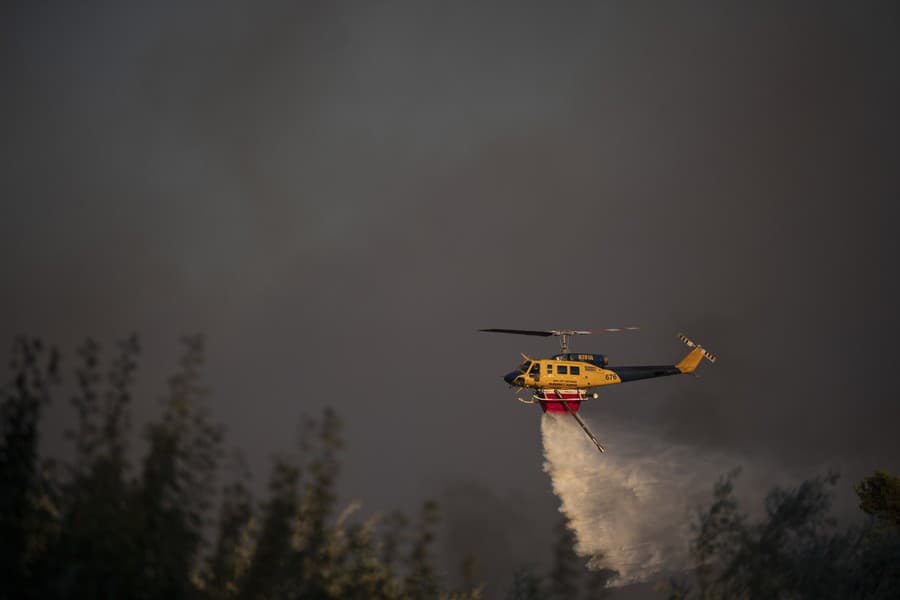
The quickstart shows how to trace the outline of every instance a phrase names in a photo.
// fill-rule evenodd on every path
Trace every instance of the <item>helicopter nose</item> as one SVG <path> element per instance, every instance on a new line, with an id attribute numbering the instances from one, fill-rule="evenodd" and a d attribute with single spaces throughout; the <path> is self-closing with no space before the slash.
<path id="1" fill-rule="evenodd" d="M 512 371 L 514 372 L 507 373 L 503 378 L 508 384 L 512 385 L 516 377 L 521 374 L 519 371 Z"/>

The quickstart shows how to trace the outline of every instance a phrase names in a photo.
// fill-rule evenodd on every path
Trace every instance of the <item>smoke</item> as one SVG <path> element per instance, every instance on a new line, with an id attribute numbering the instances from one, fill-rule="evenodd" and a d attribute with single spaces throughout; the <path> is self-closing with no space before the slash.
<path id="1" fill-rule="evenodd" d="M 709 501 L 713 484 L 718 477 L 742 464 L 738 458 L 683 444 L 673 444 L 654 434 L 615 420 L 604 420 L 599 426 L 588 424 L 605 447 L 606 453 L 600 454 L 571 417 L 547 413 L 541 423 L 545 457 L 544 470 L 550 475 L 554 492 L 561 501 L 561 511 L 568 517 L 576 535 L 576 553 L 591 558 L 589 567 L 614 569 L 619 574 L 612 584 L 617 586 L 644 581 L 658 573 L 679 570 L 687 565 L 692 520 L 695 508 Z M 770 474 L 756 467 L 744 465 L 739 483 L 742 498 L 757 506 L 767 486 L 760 479 Z"/>

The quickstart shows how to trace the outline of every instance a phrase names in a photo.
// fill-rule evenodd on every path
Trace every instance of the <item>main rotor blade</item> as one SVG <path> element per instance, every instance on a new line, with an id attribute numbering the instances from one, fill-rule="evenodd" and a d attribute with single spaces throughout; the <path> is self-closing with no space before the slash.
<path id="1" fill-rule="evenodd" d="M 495 328 L 485 329 L 480 329 L 481 332 L 492 332 L 546 337 L 553 336 L 561 336 L 584 335 L 613 332 L 618 332 L 636 330 L 641 328 L 634 326 L 619 328 L 611 328 L 592 330 L 531 330 L 509 329 L 499 329 Z"/>
<path id="2" fill-rule="evenodd" d="M 547 337 L 554 335 L 555 332 L 551 331 L 529 330 L 507 329 L 500 329 L 492 328 L 490 329 L 480 329 L 481 332 L 491 332 L 512 334 L 527 335 Z"/>
<path id="3" fill-rule="evenodd" d="M 616 328 L 610 328 L 595 330 L 591 330 L 586 333 L 595 333 L 616 332 L 638 330 L 641 328 L 633 325 L 628 327 Z M 577 333 L 582 333 L 581 331 Z"/>

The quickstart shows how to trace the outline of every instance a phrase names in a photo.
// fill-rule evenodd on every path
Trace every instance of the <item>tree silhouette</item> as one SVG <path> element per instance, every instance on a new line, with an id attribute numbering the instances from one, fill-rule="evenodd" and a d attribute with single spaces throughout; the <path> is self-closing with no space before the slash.
<path id="1" fill-rule="evenodd" d="M 425 501 L 421 508 L 408 560 L 408 574 L 406 580 L 405 590 L 408 597 L 413 600 L 427 599 L 436 597 L 439 586 L 439 582 L 431 562 L 430 552 L 435 538 L 434 530 L 439 520 L 437 505 L 434 501 Z"/>
<path id="2" fill-rule="evenodd" d="M 0 600 L 27 598 L 73 598 L 298 599 L 473 600 L 480 597 L 482 586 L 475 587 L 474 562 L 469 558 L 463 590 L 447 590 L 433 562 L 433 547 L 440 518 L 437 504 L 426 500 L 413 523 L 400 513 L 360 520 L 358 502 L 340 507 L 335 489 L 341 466 L 342 424 L 332 409 L 302 423 L 299 452 L 274 459 L 266 495 L 257 502 L 240 476 L 216 490 L 224 436 L 203 407 L 207 393 L 201 375 L 205 349 L 201 335 L 183 338 L 183 353 L 161 404 L 161 417 L 145 426 L 146 453 L 130 465 L 130 412 L 141 345 L 134 334 L 118 343 L 107 365 L 99 343 L 88 339 L 78 349 L 70 400 L 76 413 L 70 432 L 72 459 L 55 463 L 39 456 L 40 419 L 61 381 L 59 352 L 36 339 L 18 338 L 13 343 L 8 373 L 0 392 Z M 831 494 L 838 478 L 833 475 L 812 479 L 792 488 L 774 488 L 767 497 L 764 518 L 755 521 L 739 510 L 731 473 L 716 483 L 711 504 L 698 514 L 692 548 L 694 567 L 688 577 L 673 581 L 665 591 L 670 598 L 896 598 L 900 589 L 899 478 L 878 470 L 855 486 L 866 522 L 841 530 L 830 516 Z M 531 568 L 519 568 L 506 597 L 516 599 L 601 597 L 612 573 L 600 570 L 586 575 L 583 562 L 575 556 L 573 533 L 564 519 L 558 526 L 554 560 L 546 580 Z"/>
<path id="3" fill-rule="evenodd" d="M 698 515 L 692 549 L 694 563 L 693 578 L 675 581 L 665 590 L 669 598 L 735 599 L 780 598 L 897 598 L 900 587 L 900 531 L 877 529 L 874 516 L 861 527 L 838 528 L 830 513 L 832 491 L 838 479 L 835 474 L 814 478 L 792 488 L 774 488 L 765 499 L 765 517 L 754 522 L 739 510 L 733 483 L 738 472 L 732 472 L 718 481 L 714 487 L 713 502 Z M 871 486 L 863 483 L 856 490 L 871 490 Z M 865 506 L 867 496 L 861 494 Z"/>
<path id="4" fill-rule="evenodd" d="M 559 600 L 575 598 L 580 587 L 584 559 L 578 557 L 575 551 L 576 537 L 566 516 L 561 515 L 556 524 L 557 539 L 554 550 L 552 567 L 549 576 L 549 587 L 550 597 Z"/>
<path id="5" fill-rule="evenodd" d="M 533 569 L 527 566 L 521 566 L 513 573 L 513 581 L 511 586 L 506 595 L 506 600 L 544 600 L 548 597 L 544 594 L 542 578 L 535 573 Z"/>
<path id="6" fill-rule="evenodd" d="M 183 338 L 185 349 L 176 374 L 169 381 L 169 392 L 164 400 L 162 419 L 147 426 L 146 435 L 149 448 L 143 462 L 137 494 L 135 511 L 139 517 L 138 545 L 140 549 L 139 598 L 187 598 L 193 589 L 192 573 L 203 539 L 203 533 L 213 491 L 213 484 L 220 451 L 221 430 L 210 422 L 199 401 L 206 393 L 199 380 L 199 370 L 204 358 L 203 338 L 199 336 Z"/>
<path id="7" fill-rule="evenodd" d="M 377 518 L 356 520 L 357 502 L 338 513 L 335 486 L 340 471 L 341 423 L 333 409 L 325 409 L 320 418 L 303 421 L 299 456 L 282 456 L 274 461 L 266 498 L 258 505 L 241 479 L 229 482 L 220 490 L 218 511 L 214 507 L 216 476 L 221 457 L 222 430 L 210 420 L 203 404 L 207 391 L 200 380 L 205 348 L 202 335 L 183 338 L 183 352 L 162 403 L 161 417 L 143 430 L 148 449 L 134 470 L 128 461 L 130 410 L 140 347 L 136 335 L 121 340 L 106 370 L 99 343 L 88 339 L 78 348 L 72 402 L 76 417 L 67 435 L 73 445 L 72 459 L 57 470 L 51 461 L 39 461 L 38 442 L 40 418 L 59 379 L 59 354 L 35 339 L 16 339 L 0 408 L 0 600 L 19 598 L 362 598 L 477 598 L 477 591 L 452 593 L 442 590 L 429 554 L 438 517 L 436 504 L 426 501 L 412 539 L 400 534 L 405 519 L 397 513 L 382 525 Z"/>
<path id="8" fill-rule="evenodd" d="M 900 528 L 900 478 L 882 470 L 877 470 L 870 476 L 865 478 L 854 488 L 860 499 L 860 509 L 867 514 L 871 515 L 889 527 Z"/>
<path id="9" fill-rule="evenodd" d="M 54 348 L 47 349 L 41 341 L 36 339 L 17 338 L 14 343 L 10 366 L 11 379 L 3 386 L 2 402 L 0 409 L 0 493 L 0 598 L 7 599 L 31 596 L 29 583 L 40 571 L 40 560 L 54 534 L 57 509 L 54 500 L 54 491 L 49 465 L 40 465 L 38 453 L 38 427 L 42 410 L 50 400 L 51 388 L 59 382 L 59 354 Z"/>
<path id="10" fill-rule="evenodd" d="M 236 481 L 225 486 L 220 511 L 215 547 L 208 559 L 202 581 L 203 596 L 212 600 L 224 600 L 236 598 L 242 590 L 241 583 L 250 565 L 254 550 L 253 527 L 255 523 L 252 496 L 242 481 Z"/>
<path id="11" fill-rule="evenodd" d="M 139 347 L 136 335 L 119 343 L 119 351 L 107 374 L 105 394 L 101 389 L 100 347 L 95 341 L 88 340 L 79 349 L 80 365 L 76 370 L 78 390 L 71 401 L 78 415 L 77 428 L 68 432 L 75 445 L 75 461 L 70 467 L 69 477 L 60 483 L 61 492 L 59 533 L 45 559 L 44 574 L 53 574 L 44 581 L 44 595 L 70 597 L 77 593 L 97 597 L 107 597 L 133 593 L 138 570 L 135 541 L 138 531 L 132 505 L 134 487 L 127 479 L 126 437 L 128 433 L 128 409 Z"/>
<path id="12" fill-rule="evenodd" d="M 278 585 L 289 573 L 289 561 L 291 552 L 295 517 L 299 511 L 300 501 L 298 487 L 300 469 L 283 458 L 274 463 L 269 485 L 269 500 L 263 505 L 260 531 L 246 576 L 241 585 L 240 598 L 254 599 L 267 597 L 275 591 Z"/>

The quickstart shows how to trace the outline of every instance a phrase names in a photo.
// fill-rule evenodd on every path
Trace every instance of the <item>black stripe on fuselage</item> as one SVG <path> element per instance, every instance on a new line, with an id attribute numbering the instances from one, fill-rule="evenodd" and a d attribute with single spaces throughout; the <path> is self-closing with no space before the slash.
<path id="1" fill-rule="evenodd" d="M 672 375 L 677 375 L 682 373 L 673 365 L 664 365 L 662 366 L 639 366 L 607 367 L 607 369 L 616 373 L 622 382 L 626 382 Z"/>

